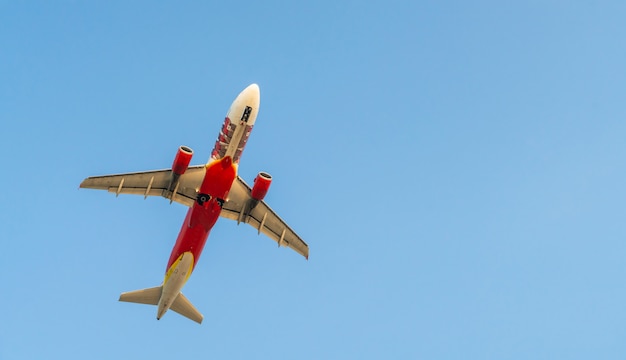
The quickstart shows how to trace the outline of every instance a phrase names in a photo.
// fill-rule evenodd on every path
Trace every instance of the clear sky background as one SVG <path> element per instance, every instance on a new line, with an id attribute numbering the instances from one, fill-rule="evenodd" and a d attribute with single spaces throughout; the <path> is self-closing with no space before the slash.
<path id="1" fill-rule="evenodd" d="M 626 167 L 626 3 L 622 1 L 268 1 L 233 2 L 75 1 L 0 1 L 0 286 L 0 359 L 252 359 L 622 359 L 626 357 Z M 123 196 L 77 188 L 86 176 L 168 168 L 180 144 L 195 149 L 194 165 L 206 162 L 230 102 L 253 81 L 261 86 L 261 110 L 240 165 L 240 175 L 250 183 L 259 170 L 275 176 L 267 201 L 310 245 L 310 261 L 245 227 L 224 219 L 217 223 L 184 293 L 206 317 L 202 326 L 171 312 L 157 322 L 155 307 L 117 302 L 120 292 L 158 285 L 187 209 L 164 199 Z"/>

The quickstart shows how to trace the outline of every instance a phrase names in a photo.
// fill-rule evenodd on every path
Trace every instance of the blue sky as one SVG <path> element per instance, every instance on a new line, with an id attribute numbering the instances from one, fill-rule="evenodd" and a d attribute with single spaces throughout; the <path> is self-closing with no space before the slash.
<path id="1" fill-rule="evenodd" d="M 71 359 L 153 358 L 404 359 L 622 359 L 626 354 L 625 224 L 626 84 L 626 5 L 620 1 L 547 1 L 506 3 L 495 1 L 380 1 L 250 2 L 0 1 L 0 109 L 1 133 L 0 282 L 0 359 L 66 358 Z M 250 182 L 258 171 L 269 171 L 275 179 L 266 201 L 311 245 L 310 261 L 245 227 L 223 219 L 214 228 L 201 259 L 184 292 L 206 317 L 201 326 L 171 312 L 157 322 L 154 307 L 117 302 L 120 292 L 160 285 L 170 251 L 187 210 L 162 198 L 125 197 L 77 188 L 83 178 L 93 175 L 167 168 L 181 143 L 195 149 L 194 164 L 206 162 L 230 102 L 253 81 L 261 86 L 261 110 L 240 166 L 240 175 Z"/>

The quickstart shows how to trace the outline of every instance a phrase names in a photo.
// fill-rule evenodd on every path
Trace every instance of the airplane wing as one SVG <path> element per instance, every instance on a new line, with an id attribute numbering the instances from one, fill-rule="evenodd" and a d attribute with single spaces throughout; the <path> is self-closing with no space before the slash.
<path id="1" fill-rule="evenodd" d="M 131 194 L 147 196 L 162 196 L 172 201 L 177 202 L 190 207 L 194 204 L 197 194 L 197 190 L 200 186 L 205 173 L 205 165 L 189 166 L 184 174 L 180 176 L 178 183 L 175 189 L 169 190 L 170 184 L 172 177 L 172 170 L 168 169 L 142 172 L 89 177 L 80 184 L 80 188 L 101 189 L 118 194 Z"/>
<path id="2" fill-rule="evenodd" d="M 161 196 L 189 207 L 193 206 L 197 195 L 197 190 L 201 185 L 205 172 L 205 165 L 189 166 L 184 174 L 180 176 L 177 187 L 170 191 L 170 184 L 172 177 L 171 169 L 89 177 L 80 184 L 80 188 L 85 188 L 105 190 L 117 194 L 130 194 L 148 196 Z M 259 201 L 253 207 L 254 201 L 250 196 L 251 188 L 238 176 L 233 184 L 220 216 L 240 222 L 248 223 L 259 231 L 277 242 L 279 246 L 288 246 L 308 259 L 309 251 L 308 245 L 263 201 Z"/>
<path id="3" fill-rule="evenodd" d="M 269 237 L 278 243 L 278 246 L 287 246 L 294 250 L 308 259 L 309 249 L 307 244 L 263 201 L 255 202 L 250 195 L 252 189 L 238 176 L 234 182 L 228 196 L 228 200 L 224 204 L 220 216 L 239 222 L 244 222 L 249 224 L 258 230 L 259 234 L 262 233 Z"/>

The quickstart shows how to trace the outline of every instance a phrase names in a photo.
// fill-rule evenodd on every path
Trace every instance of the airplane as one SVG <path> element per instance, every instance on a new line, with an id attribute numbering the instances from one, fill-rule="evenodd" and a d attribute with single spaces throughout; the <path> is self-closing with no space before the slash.
<path id="1" fill-rule="evenodd" d="M 181 292 L 199 259 L 210 231 L 220 216 L 229 219 L 248 224 L 278 243 L 278 247 L 284 246 L 293 249 L 308 260 L 309 246 L 263 201 L 273 179 L 267 172 L 259 172 L 251 187 L 237 175 L 239 161 L 257 117 L 260 103 L 260 91 L 257 84 L 251 84 L 237 96 L 227 113 L 207 165 L 189 166 L 194 151 L 185 145 L 179 147 L 170 169 L 88 177 L 80 184 L 80 188 L 101 189 L 118 194 L 131 194 L 147 196 L 160 196 L 189 207 L 188 211 L 168 261 L 164 279 L 160 286 L 122 293 L 118 301 L 157 305 L 157 321 L 170 309 L 198 323 L 202 322 L 203 316 Z"/>

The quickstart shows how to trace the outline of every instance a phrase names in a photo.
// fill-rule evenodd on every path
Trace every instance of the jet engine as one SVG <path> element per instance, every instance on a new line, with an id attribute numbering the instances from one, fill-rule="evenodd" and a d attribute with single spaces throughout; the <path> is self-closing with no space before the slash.
<path id="1" fill-rule="evenodd" d="M 175 157 L 174 161 L 172 165 L 172 169 L 173 173 L 179 176 L 184 174 L 190 163 L 193 154 L 193 150 L 186 146 L 180 146 Z"/>
<path id="2" fill-rule="evenodd" d="M 272 181 L 272 178 L 270 174 L 264 172 L 260 172 L 255 179 L 254 182 L 251 193 L 251 196 L 254 200 L 259 201 L 263 200 L 268 191 Z"/>
<path id="3" fill-rule="evenodd" d="M 193 150 L 186 146 L 180 146 L 176 154 L 174 161 L 172 165 L 172 172 L 169 185 L 167 189 L 167 193 L 164 194 L 165 197 L 170 199 L 170 204 L 176 195 L 178 188 L 180 176 L 184 174 L 188 167 L 190 163 L 193 154 Z"/>

